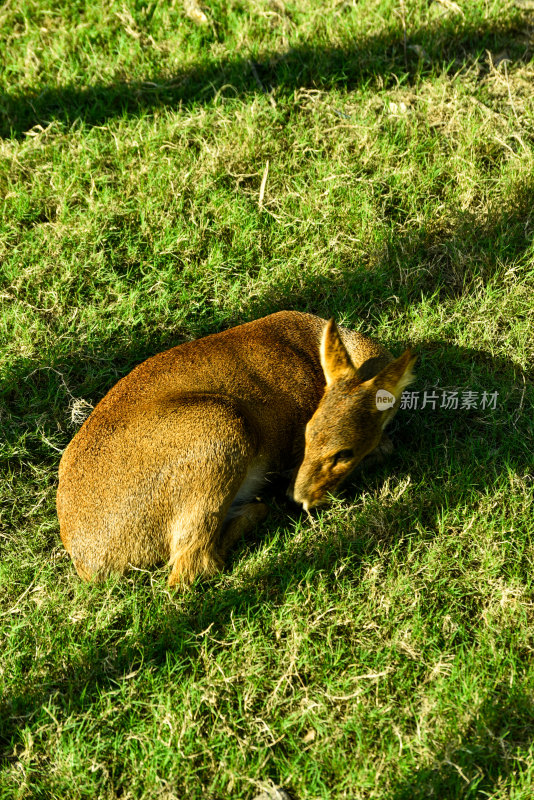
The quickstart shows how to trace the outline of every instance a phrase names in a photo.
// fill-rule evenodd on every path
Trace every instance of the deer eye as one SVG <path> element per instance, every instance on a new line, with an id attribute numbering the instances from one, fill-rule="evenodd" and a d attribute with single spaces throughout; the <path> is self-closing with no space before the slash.
<path id="1" fill-rule="evenodd" d="M 351 449 L 342 449 L 336 453 L 333 460 L 334 462 L 334 467 L 338 464 L 352 460 L 354 456 L 354 451 Z"/>

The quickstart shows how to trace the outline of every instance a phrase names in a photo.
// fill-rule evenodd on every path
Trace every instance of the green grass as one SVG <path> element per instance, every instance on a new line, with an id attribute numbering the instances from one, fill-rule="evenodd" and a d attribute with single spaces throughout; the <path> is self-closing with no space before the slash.
<path id="1" fill-rule="evenodd" d="M 21 1 L 0 7 L 0 688 L 0 799 L 53 798 L 249 800 L 272 783 L 285 787 L 294 800 L 529 799 L 534 795 L 533 387 L 534 327 L 534 20 L 526 2 L 459 2 L 463 15 L 437 2 L 228 0 L 206 4 L 207 25 L 196 24 L 182 3 Z M 59 455 L 76 431 L 71 412 L 83 401 L 94 405 L 117 380 L 143 359 L 169 346 L 285 308 L 310 311 L 359 328 L 398 353 L 409 343 L 420 355 L 415 391 L 447 390 L 499 392 L 496 409 L 401 411 L 393 432 L 397 451 L 386 465 L 358 473 L 330 507 L 309 519 L 274 497 L 269 521 L 236 548 L 223 575 L 180 594 L 167 590 L 165 568 L 92 587 L 81 584 L 60 542 L 54 506 Z M 268 162 L 263 204 L 258 196 Z"/>

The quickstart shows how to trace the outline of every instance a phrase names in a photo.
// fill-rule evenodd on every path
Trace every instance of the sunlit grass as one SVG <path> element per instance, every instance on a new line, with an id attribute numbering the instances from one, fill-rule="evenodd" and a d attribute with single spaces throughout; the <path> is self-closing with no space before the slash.
<path id="1" fill-rule="evenodd" d="M 51 3 L 7 3 L 0 11 L 0 382 L 0 798 L 7 798 L 252 798 L 274 782 L 296 799 L 531 798 L 533 790 L 532 550 L 534 187 L 532 19 L 524 3 L 442 3 L 412 2 L 223 2 L 201 6 L 208 24 L 199 24 L 196 4 Z M 76 417 L 136 364 L 160 349 L 285 308 L 310 311 L 370 333 L 396 353 L 409 344 L 420 354 L 414 391 L 498 392 L 497 408 L 405 410 L 394 423 L 395 454 L 386 465 L 358 474 L 329 508 L 308 519 L 274 497 L 269 520 L 235 550 L 223 575 L 179 595 L 167 590 L 165 568 L 92 587 L 81 584 L 59 540 L 54 504 L 59 456 L 76 431 Z"/>

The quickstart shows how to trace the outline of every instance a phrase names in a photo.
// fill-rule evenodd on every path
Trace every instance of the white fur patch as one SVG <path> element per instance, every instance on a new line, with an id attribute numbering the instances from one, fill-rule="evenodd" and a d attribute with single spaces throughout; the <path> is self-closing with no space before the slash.
<path id="1" fill-rule="evenodd" d="M 230 509 L 225 519 L 227 520 L 240 515 L 239 507 L 248 502 L 255 499 L 258 492 L 265 483 L 267 472 L 265 463 L 257 462 L 249 465 L 247 472 L 244 479 L 235 496 Z"/>

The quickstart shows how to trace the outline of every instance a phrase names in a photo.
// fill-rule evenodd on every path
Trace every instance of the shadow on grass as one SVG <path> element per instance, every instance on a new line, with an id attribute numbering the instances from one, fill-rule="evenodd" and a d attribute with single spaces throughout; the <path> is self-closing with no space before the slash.
<path id="1" fill-rule="evenodd" d="M 69 124 L 79 119 L 90 125 L 100 125 L 115 117 L 139 115 L 164 107 L 177 108 L 212 102 L 223 87 L 229 87 L 232 95 L 245 96 L 276 90 L 277 96 L 291 96 L 295 89 L 308 88 L 326 91 L 336 88 L 351 89 L 380 76 L 384 85 L 396 85 L 400 81 L 411 81 L 418 75 L 447 70 L 455 73 L 477 61 L 487 62 L 487 51 L 498 53 L 505 51 L 512 60 L 527 60 L 531 53 L 524 40 L 525 22 L 518 16 L 515 21 L 463 24 L 454 18 L 411 32 L 406 43 L 401 29 L 393 28 L 358 41 L 354 45 L 335 48 L 297 46 L 284 53 L 266 54 L 253 63 L 244 56 L 208 61 L 172 75 L 154 75 L 145 81 L 120 82 L 87 86 L 41 87 L 30 92 L 0 92 L 0 137 L 19 136 L 36 125 L 47 125 L 56 120 Z"/>
<path id="2" fill-rule="evenodd" d="M 0 708 L 0 755 L 7 765 L 20 745 L 20 732 L 52 697 L 66 715 L 90 707 L 102 691 L 143 663 L 159 668 L 168 657 L 195 659 L 201 645 L 198 635 L 210 625 L 222 635 L 231 618 L 267 604 L 281 604 L 289 589 L 315 572 L 331 572 L 340 559 L 353 558 L 356 569 L 362 556 L 390 546 L 393 541 L 411 532 L 414 519 L 431 531 L 439 511 L 469 497 L 460 480 L 446 480 L 447 475 L 468 475 L 470 493 L 474 474 L 481 490 L 490 490 L 508 468 L 524 473 L 531 468 L 534 415 L 531 378 L 510 362 L 486 352 L 429 340 L 422 353 L 415 390 L 438 387 L 500 392 L 497 410 L 493 415 L 478 411 L 399 414 L 396 435 L 398 454 L 374 475 L 357 477 L 356 485 L 369 480 L 375 488 L 386 475 L 410 473 L 425 488 L 409 501 L 403 500 L 383 511 L 379 527 L 367 518 L 349 535 L 338 534 L 330 540 L 290 546 L 282 558 L 270 557 L 242 587 L 207 584 L 182 611 L 170 612 L 166 618 L 145 625 L 133 646 L 119 635 L 115 644 L 98 631 L 86 633 L 77 659 L 52 667 L 40 685 L 3 699 Z M 297 290 L 288 283 L 281 283 L 247 306 L 246 319 L 289 306 L 328 315 L 335 310 L 368 319 L 374 309 L 394 303 L 408 310 L 423 294 L 458 295 L 477 278 L 488 281 L 504 264 L 519 261 L 532 244 L 533 187 L 525 186 L 509 200 L 509 207 L 495 212 L 481 228 L 465 217 L 446 232 L 417 231 L 388 241 L 379 260 L 368 270 L 347 261 L 333 277 Z M 3 395 L 9 419 L 2 422 L 13 441 L 40 420 L 48 437 L 53 435 L 69 401 L 63 375 L 75 396 L 103 395 L 119 377 L 148 355 L 173 344 L 149 334 L 137 341 L 134 349 L 122 349 L 110 341 L 101 341 L 92 351 L 82 350 L 70 354 L 69 363 L 44 363 L 38 371 L 21 362 L 6 382 Z M 419 772 L 393 795 L 394 800 L 431 796 L 427 784 L 437 797 L 469 797 L 475 786 L 488 791 L 513 767 L 513 755 L 532 737 L 533 705 L 518 693 L 504 690 L 486 700 L 466 735 L 465 745 L 436 757 L 436 764 Z M 59 458 L 39 443 L 31 453 L 55 467 Z M 222 321 L 213 316 L 212 330 L 222 327 Z"/>
<path id="3" fill-rule="evenodd" d="M 524 763 L 522 757 L 532 746 L 534 734 L 534 704 L 531 692 L 517 686 L 502 686 L 483 702 L 465 732 L 461 743 L 437 754 L 433 764 L 418 771 L 388 796 L 388 800 L 427 800 L 432 797 L 438 800 L 468 800 L 492 795 L 511 775 L 517 775 Z"/>

